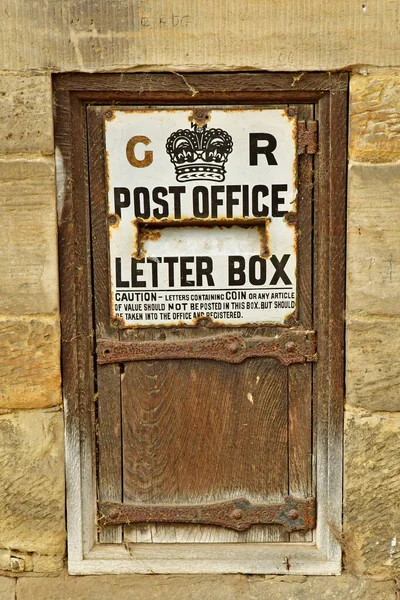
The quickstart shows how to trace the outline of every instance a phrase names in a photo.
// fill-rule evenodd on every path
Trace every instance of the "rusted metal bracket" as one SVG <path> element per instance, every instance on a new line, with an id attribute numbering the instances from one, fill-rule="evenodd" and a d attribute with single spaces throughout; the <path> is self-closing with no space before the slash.
<path id="1" fill-rule="evenodd" d="M 299 499 L 288 496 L 282 504 L 254 504 L 244 498 L 210 504 L 170 505 L 126 504 L 111 502 L 102 503 L 99 508 L 101 516 L 100 521 L 103 526 L 129 525 L 135 523 L 178 523 L 214 525 L 241 531 L 245 530 L 256 524 L 281 524 L 286 532 L 312 530 L 316 523 L 316 505 L 315 498 Z"/>
<path id="2" fill-rule="evenodd" d="M 317 151 L 317 139 L 318 125 L 317 121 L 298 121 L 297 126 L 297 154 L 315 154 Z"/>
<path id="3" fill-rule="evenodd" d="M 284 365 L 316 361 L 316 331 L 289 330 L 277 336 L 271 337 L 245 337 L 240 334 L 224 334 L 216 336 L 191 339 L 140 342 L 134 341 L 118 341 L 102 339 L 97 341 L 97 359 L 99 364 L 119 363 L 123 362 L 176 359 L 209 359 L 237 364 L 250 357 L 257 357 L 276 358 Z"/>

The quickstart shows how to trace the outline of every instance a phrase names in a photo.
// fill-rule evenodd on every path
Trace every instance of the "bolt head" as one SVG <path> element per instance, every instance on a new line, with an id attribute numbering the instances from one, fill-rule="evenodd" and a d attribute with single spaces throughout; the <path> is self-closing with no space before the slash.
<path id="1" fill-rule="evenodd" d="M 293 521 L 298 519 L 299 517 L 299 512 L 294 509 L 293 509 L 288 512 L 288 518 Z"/>
<path id="2" fill-rule="evenodd" d="M 240 520 L 242 517 L 242 511 L 240 509 L 236 509 L 234 510 L 233 510 L 231 515 L 233 519 L 238 520 Z"/>
<path id="3" fill-rule="evenodd" d="M 109 512 L 109 518 L 114 519 L 118 517 L 118 513 L 119 514 L 117 509 L 111 509 Z"/>
<path id="4" fill-rule="evenodd" d="M 12 571 L 17 572 L 23 572 L 25 568 L 25 562 L 23 558 L 14 556 L 11 556 L 10 561 L 10 566 Z"/>
<path id="5" fill-rule="evenodd" d="M 295 348 L 295 343 L 293 342 L 287 342 L 285 346 L 286 351 L 289 352 L 294 352 Z"/>
<path id="6" fill-rule="evenodd" d="M 228 345 L 228 351 L 231 353 L 235 353 L 239 350 L 239 346 L 237 342 L 232 342 L 232 343 Z"/>

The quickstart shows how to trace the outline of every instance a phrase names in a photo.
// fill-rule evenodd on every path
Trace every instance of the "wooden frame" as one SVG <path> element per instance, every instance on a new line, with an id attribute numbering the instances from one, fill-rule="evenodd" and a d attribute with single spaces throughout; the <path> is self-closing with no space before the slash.
<path id="1" fill-rule="evenodd" d="M 78 74 L 54 76 L 56 142 L 61 292 L 62 349 L 65 415 L 69 573 L 73 574 L 234 572 L 284 574 L 338 574 L 341 568 L 341 548 L 336 538 L 341 529 L 342 495 L 342 427 L 344 387 L 344 304 L 345 232 L 347 74 L 272 74 L 264 73 L 184 74 L 137 74 L 88 75 Z M 316 156 L 314 263 L 314 321 L 319 341 L 319 358 L 314 370 L 313 387 L 314 409 L 313 421 L 318 511 L 315 542 L 291 544 L 138 544 L 137 549 L 129 551 L 122 545 L 96 544 L 96 482 L 92 290 L 86 109 L 89 104 L 128 104 L 141 105 L 250 104 L 291 103 L 315 104 L 315 117 L 319 123 L 319 150 Z"/>

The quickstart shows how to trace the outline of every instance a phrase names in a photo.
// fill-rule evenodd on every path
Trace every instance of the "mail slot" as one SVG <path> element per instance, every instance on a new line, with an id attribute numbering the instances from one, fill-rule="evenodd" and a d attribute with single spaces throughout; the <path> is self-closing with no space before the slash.
<path id="1" fill-rule="evenodd" d="M 58 108 L 57 137 L 70 179 L 60 224 L 63 314 L 65 380 L 68 389 L 67 438 L 79 432 L 80 446 L 70 452 L 80 460 L 82 492 L 92 506 L 80 506 L 85 561 L 104 561 L 104 573 L 114 569 L 117 555 L 120 572 L 140 571 L 140 561 L 149 561 L 154 571 L 173 572 L 207 570 L 225 572 L 338 572 L 341 551 L 327 522 L 340 524 L 341 415 L 343 350 L 344 186 L 345 78 L 340 75 L 314 79 L 314 88 L 306 75 L 293 88 L 285 75 L 277 91 L 275 76 L 265 74 L 191 75 L 199 93 L 190 97 L 177 76 L 160 74 L 145 83 L 141 74 L 123 76 L 123 90 L 115 77 L 87 78 L 87 88 L 75 90 L 77 79 L 60 80 L 58 98 L 78 111 L 73 125 Z M 111 87 L 99 93 L 99 81 Z"/>

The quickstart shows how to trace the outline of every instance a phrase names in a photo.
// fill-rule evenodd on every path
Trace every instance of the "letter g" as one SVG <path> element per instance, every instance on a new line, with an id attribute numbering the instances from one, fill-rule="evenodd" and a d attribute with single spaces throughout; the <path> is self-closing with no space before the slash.
<path id="1" fill-rule="evenodd" d="M 146 150 L 144 153 L 144 158 L 140 160 L 136 157 L 135 153 L 135 149 L 137 144 L 141 143 L 147 146 L 151 141 L 148 137 L 144 136 L 133 136 L 128 142 L 126 148 L 126 155 L 129 162 L 132 166 L 139 168 L 143 168 L 149 166 L 153 161 L 153 152 Z"/>

